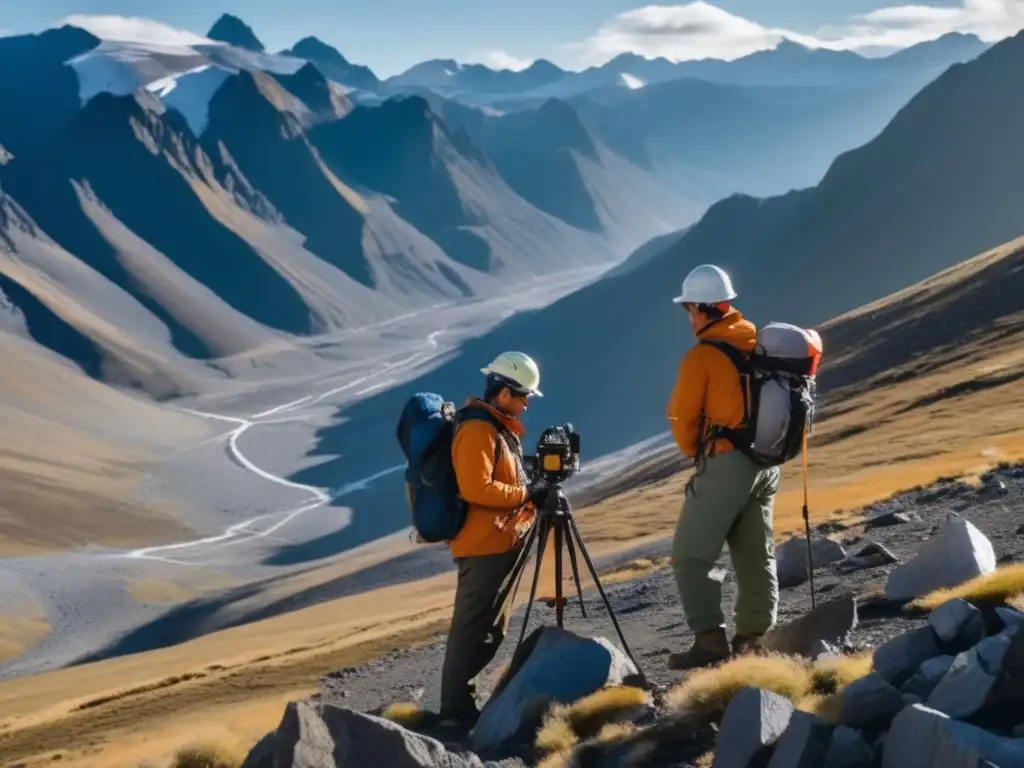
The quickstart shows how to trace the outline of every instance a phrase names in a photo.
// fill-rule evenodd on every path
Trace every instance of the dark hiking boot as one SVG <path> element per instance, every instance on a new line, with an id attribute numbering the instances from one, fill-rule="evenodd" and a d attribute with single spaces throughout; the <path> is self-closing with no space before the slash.
<path id="1" fill-rule="evenodd" d="M 717 628 L 696 635 L 692 646 L 685 652 L 671 654 L 668 659 L 668 667 L 672 670 L 685 670 L 709 666 L 728 659 L 731 655 L 729 642 L 724 628 Z"/>
<path id="2" fill-rule="evenodd" d="M 737 656 L 747 654 L 762 654 L 765 652 L 763 647 L 760 643 L 762 635 L 748 635 L 736 634 L 732 641 L 732 653 Z"/>

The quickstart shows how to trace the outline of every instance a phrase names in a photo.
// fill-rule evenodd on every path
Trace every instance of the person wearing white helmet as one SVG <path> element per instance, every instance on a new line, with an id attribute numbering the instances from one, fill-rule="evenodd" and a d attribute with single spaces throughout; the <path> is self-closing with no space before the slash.
<path id="1" fill-rule="evenodd" d="M 728 273 L 713 264 L 696 266 L 683 281 L 682 292 L 672 300 L 683 308 L 697 343 L 684 355 L 666 410 L 674 440 L 683 454 L 694 459 L 695 473 L 687 485 L 682 510 L 676 526 L 672 550 L 672 565 L 686 620 L 696 639 L 687 651 L 669 655 L 669 668 L 680 670 L 709 665 L 757 647 L 758 638 L 774 624 L 777 614 L 778 584 L 773 542 L 773 508 L 780 477 L 779 467 L 764 468 L 756 464 L 716 430 L 738 427 L 744 418 L 744 396 L 738 372 L 726 352 L 702 341 L 724 343 L 747 353 L 755 349 L 757 330 L 731 303 L 738 297 Z M 735 635 L 730 646 L 722 608 L 721 580 L 715 563 L 727 543 L 736 576 Z"/>
<path id="2" fill-rule="evenodd" d="M 541 397 L 539 368 L 534 360 L 524 353 L 512 351 L 500 354 L 480 371 L 487 376 L 482 398 L 471 398 L 460 412 L 476 411 L 477 419 L 458 419 L 450 453 L 460 496 L 468 503 L 465 525 L 449 544 L 458 569 L 455 603 L 442 672 L 440 716 L 445 727 L 471 728 L 479 716 L 472 681 L 494 657 L 506 634 L 511 608 L 509 601 L 499 604 L 499 594 L 522 548 L 523 539 L 533 521 L 537 504 L 543 504 L 543 490 L 530 488 L 523 464 L 521 440 L 526 430 L 520 419 L 531 397 Z"/>

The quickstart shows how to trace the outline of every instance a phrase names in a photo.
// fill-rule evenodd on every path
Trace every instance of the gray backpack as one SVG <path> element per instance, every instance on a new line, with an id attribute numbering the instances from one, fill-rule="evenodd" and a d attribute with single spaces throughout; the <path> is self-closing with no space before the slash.
<path id="1" fill-rule="evenodd" d="M 719 340 L 703 340 L 699 343 L 715 347 L 728 356 L 739 373 L 744 396 L 744 419 L 740 426 L 733 428 L 712 425 L 710 439 L 724 438 L 760 466 L 778 466 L 799 455 L 803 449 L 805 437 L 810 433 L 815 412 L 816 392 L 815 376 L 822 351 L 821 339 L 817 332 L 786 323 L 771 322 L 758 330 L 756 348 L 750 354 Z"/>

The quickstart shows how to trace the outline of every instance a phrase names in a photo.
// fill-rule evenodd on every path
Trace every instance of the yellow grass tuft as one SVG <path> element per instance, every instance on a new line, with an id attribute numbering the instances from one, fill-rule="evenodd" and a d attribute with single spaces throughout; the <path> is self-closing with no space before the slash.
<path id="1" fill-rule="evenodd" d="M 991 573 L 983 574 L 952 588 L 940 589 L 911 602 L 910 607 L 931 611 L 950 600 L 960 598 L 973 603 L 986 604 L 1005 604 L 1016 598 L 1024 597 L 1024 562 L 1002 567 Z"/>
<path id="2" fill-rule="evenodd" d="M 855 655 L 845 655 L 824 657 L 812 663 L 809 689 L 811 693 L 827 695 L 835 693 L 853 682 L 870 674 L 873 668 L 873 653 L 868 652 Z"/>
<path id="3" fill-rule="evenodd" d="M 612 745 L 617 744 L 632 736 L 640 730 L 635 723 L 629 722 L 606 723 L 596 736 L 596 741 L 602 744 Z"/>
<path id="4" fill-rule="evenodd" d="M 570 748 L 550 753 L 542 759 L 536 768 L 568 768 L 571 759 L 572 751 Z"/>
<path id="5" fill-rule="evenodd" d="M 391 721 L 404 727 L 414 727 L 422 721 L 424 713 L 416 703 L 406 702 L 396 702 L 385 708 L 381 713 L 380 717 Z"/>
<path id="6" fill-rule="evenodd" d="M 602 689 L 573 703 L 553 706 L 547 713 L 535 742 L 536 747 L 543 752 L 552 752 L 572 747 L 581 740 L 586 740 L 599 735 L 605 727 L 616 722 L 633 710 L 649 701 L 647 693 L 641 689 L 627 686 L 617 686 Z"/>
<path id="7" fill-rule="evenodd" d="M 842 696 L 838 693 L 829 694 L 811 693 L 796 702 L 796 708 L 801 711 L 818 716 L 830 724 L 835 725 L 839 723 L 843 708 Z"/>
<path id="8" fill-rule="evenodd" d="M 667 695 L 668 706 L 680 712 L 704 714 L 709 717 L 716 717 L 722 714 L 731 699 L 742 687 L 754 687 L 771 691 L 796 703 L 805 696 L 810 687 L 812 672 L 806 661 L 796 657 L 773 654 L 767 656 L 753 655 L 740 656 L 713 667 L 695 670 Z"/>
<path id="9" fill-rule="evenodd" d="M 239 768 L 244 760 L 245 756 L 237 747 L 214 741 L 203 741 L 181 747 L 175 754 L 171 764 L 171 768 Z"/>

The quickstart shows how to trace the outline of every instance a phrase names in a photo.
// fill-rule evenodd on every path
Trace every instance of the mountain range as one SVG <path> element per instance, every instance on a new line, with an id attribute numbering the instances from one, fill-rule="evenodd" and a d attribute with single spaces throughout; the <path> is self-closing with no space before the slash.
<path id="1" fill-rule="evenodd" d="M 669 63 L 622 56 L 603 67 L 573 74 L 542 61 L 519 73 L 456 65 L 441 79 L 435 61 L 385 80 L 314 37 L 306 37 L 289 50 L 271 54 L 242 19 L 226 15 L 192 45 L 97 37 L 87 21 L 0 40 L 0 67 L 26 75 L 0 81 L 0 128 L 0 202 L 3 206 L 0 293 L 24 335 L 82 367 L 89 375 L 159 397 L 215 390 L 228 379 L 323 367 L 305 339 L 349 331 L 440 304 L 500 295 L 558 275 L 612 267 L 649 239 L 695 224 L 716 201 L 734 194 L 773 195 L 816 183 L 834 156 L 871 138 L 919 87 L 944 69 L 987 48 L 977 38 L 951 35 L 883 59 L 783 46 L 732 62 Z"/>
<path id="2" fill-rule="evenodd" d="M 323 462 L 291 476 L 295 482 L 320 483 L 342 471 L 358 478 L 397 460 L 393 438 L 380 435 L 380 424 L 391 420 L 411 391 L 439 391 L 457 402 L 476 391 L 479 366 L 498 350 L 516 347 L 536 357 L 543 374 L 545 396 L 530 403 L 528 451 L 543 427 L 569 420 L 581 435 L 584 462 L 609 455 L 666 431 L 665 406 L 681 360 L 693 339 L 685 316 L 671 301 L 688 271 L 699 263 L 716 263 L 731 273 L 738 292 L 737 307 L 759 326 L 773 319 L 813 327 L 1024 234 L 1020 211 L 1024 205 L 1024 152 L 1017 138 L 1024 132 L 1024 110 L 1017 95 L 1024 84 L 1024 32 L 998 43 L 972 62 L 953 66 L 909 101 L 876 138 L 839 156 L 817 186 L 763 199 L 737 193 L 715 204 L 693 226 L 651 242 L 607 275 L 538 311 L 514 316 L 490 333 L 462 344 L 459 355 L 400 389 L 383 392 L 341 410 L 339 424 L 321 430 L 316 452 Z M 361 501 L 377 509 L 393 496 L 395 516 L 387 529 L 378 518 L 375 535 L 404 526 L 400 490 L 381 486 Z M 828 389 L 830 336 L 826 328 L 821 382 Z M 346 456 L 343 465 L 331 458 L 353 443 L 363 446 L 359 456 Z M 349 532 L 346 547 L 360 542 Z"/>

